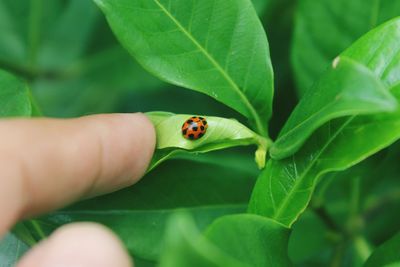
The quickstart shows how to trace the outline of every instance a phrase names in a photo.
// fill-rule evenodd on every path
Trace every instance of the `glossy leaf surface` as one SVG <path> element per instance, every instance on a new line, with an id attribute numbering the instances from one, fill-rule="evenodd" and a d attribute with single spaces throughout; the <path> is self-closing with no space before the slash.
<path id="1" fill-rule="evenodd" d="M 361 38 L 334 60 L 332 68 L 338 72 L 328 71 L 304 96 L 288 120 L 271 152 L 272 157 L 280 159 L 293 154 L 301 146 L 311 133 L 321 125 L 334 118 L 345 116 L 393 110 L 394 106 L 394 101 L 387 91 L 400 82 L 400 44 L 398 40 L 400 36 L 400 19 L 395 19 L 371 31 Z"/>
<path id="2" fill-rule="evenodd" d="M 288 158 L 280 161 L 270 160 L 261 175 L 254 190 L 249 211 L 272 218 L 288 226 L 292 225 L 307 206 L 319 178 L 327 172 L 343 170 L 359 162 L 396 141 L 400 138 L 400 110 L 398 107 L 395 113 L 381 114 L 366 116 L 355 116 L 331 121 L 316 131 L 299 152 Z M 391 90 L 400 102 L 400 85 Z"/>
<path id="3" fill-rule="evenodd" d="M 287 157 L 296 152 L 309 136 L 319 127 L 328 121 L 340 117 L 353 115 L 370 114 L 382 112 L 389 112 L 395 110 L 397 105 L 397 101 L 389 92 L 383 82 L 378 79 L 374 73 L 365 66 L 345 57 L 339 57 L 332 68 L 326 72 L 310 91 L 306 93 L 286 123 L 277 140 L 272 147 L 270 151 L 273 158 L 280 159 Z"/>
<path id="4" fill-rule="evenodd" d="M 269 55 L 268 43 L 263 29 L 251 2 L 247 0 L 213 0 L 195 1 L 137 0 L 133 1 L 125 0 L 95 0 L 105 14 L 115 34 L 128 51 L 146 68 L 155 75 L 168 82 L 204 93 L 233 108 L 253 121 L 259 133 L 266 136 L 266 127 L 268 119 L 271 115 L 273 90 L 273 73 Z"/>

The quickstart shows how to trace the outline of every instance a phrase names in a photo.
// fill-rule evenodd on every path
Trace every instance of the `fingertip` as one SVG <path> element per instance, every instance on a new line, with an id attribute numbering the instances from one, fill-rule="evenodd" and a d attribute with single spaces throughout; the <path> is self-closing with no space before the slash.
<path id="1" fill-rule="evenodd" d="M 81 266 L 84 267 L 89 266 L 106 267 L 110 266 L 123 267 L 128 267 L 133 266 L 132 261 L 121 241 L 108 229 L 98 224 L 92 223 L 76 223 L 61 227 L 57 231 L 52 234 L 50 238 L 42 242 L 25 255 L 17 267 L 32 267 L 36 266 L 47 267 Z"/>
<path id="2" fill-rule="evenodd" d="M 97 181 L 97 183 L 93 188 L 93 192 L 88 194 L 90 196 L 107 193 L 113 191 L 129 186 L 135 183 L 145 174 L 154 152 L 156 143 L 156 136 L 154 127 L 150 120 L 142 113 L 135 113 L 133 114 L 122 114 L 98 115 L 98 116 L 107 117 L 112 120 L 108 122 L 108 130 L 105 130 L 101 140 L 103 153 L 107 153 L 103 157 L 103 177 Z M 104 170 L 113 170 L 112 172 L 104 173 Z M 92 118 L 97 118 L 97 115 Z"/>

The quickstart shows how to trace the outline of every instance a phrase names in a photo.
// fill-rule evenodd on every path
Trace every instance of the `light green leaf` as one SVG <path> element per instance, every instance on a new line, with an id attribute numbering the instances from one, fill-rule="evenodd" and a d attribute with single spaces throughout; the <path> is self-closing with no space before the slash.
<path id="1" fill-rule="evenodd" d="M 325 73 L 312 89 L 306 93 L 289 118 L 270 151 L 272 157 L 276 159 L 281 159 L 291 155 L 299 149 L 300 147 L 314 131 L 328 121 L 340 117 L 354 115 L 369 114 L 395 110 L 397 106 L 397 101 L 390 93 L 382 82 L 378 79 L 374 73 L 365 66 L 345 57 L 339 57 L 332 68 Z"/>
<path id="2" fill-rule="evenodd" d="M 396 106 L 387 89 L 400 83 L 400 45 L 398 41 L 400 37 L 400 19 L 395 19 L 371 31 L 361 38 L 334 60 L 333 65 L 333 70 L 327 72 L 304 96 L 284 127 L 271 151 L 272 157 L 280 159 L 295 153 L 313 131 L 323 124 L 332 119 L 348 115 L 367 114 L 382 111 L 390 111 Z"/>
<path id="3" fill-rule="evenodd" d="M 400 266 L 400 232 L 393 237 L 389 240 L 384 243 L 374 251 L 372 255 L 368 259 L 364 266 L 365 267 L 377 267 L 386 266 L 391 267 Z"/>
<path id="4" fill-rule="evenodd" d="M 20 80 L 14 76 L 4 71 L 0 70 L 0 117 L 31 116 L 32 110 L 30 99 L 30 93 L 27 84 Z"/>
<path id="5" fill-rule="evenodd" d="M 316 131 L 305 144 L 300 151 L 288 158 L 280 161 L 270 160 L 259 178 L 253 193 L 250 208 L 251 212 L 272 218 L 288 226 L 292 225 L 307 206 L 318 180 L 323 174 L 333 171 L 340 171 L 348 168 L 380 150 L 388 146 L 400 138 L 400 107 L 394 113 L 347 117 L 331 121 Z M 391 90 L 400 102 L 400 85 Z"/>
<path id="6" fill-rule="evenodd" d="M 160 78 L 168 82 L 204 93 L 231 107 L 252 120 L 256 127 L 258 134 L 267 135 L 267 121 L 271 115 L 273 91 L 273 72 L 270 60 L 267 38 L 253 6 L 249 0 L 210 0 L 196 1 L 178 0 L 174 1 L 160 0 L 95 0 L 106 16 L 114 32 L 124 46 L 145 68 Z"/>
<path id="7" fill-rule="evenodd" d="M 329 65 L 336 56 L 358 38 L 371 29 L 393 17 L 400 15 L 400 2 L 396 0 L 385 0 L 381 1 L 373 0 L 322 0 L 318 1 L 310 0 L 300 0 L 296 18 L 292 49 L 292 61 L 298 89 L 300 94 L 304 94 Z"/>
<path id="8" fill-rule="evenodd" d="M 205 233 L 206 237 L 219 247 L 223 251 L 235 259 L 254 267 L 274 266 L 279 267 L 279 266 L 286 267 L 291 266 L 287 253 L 288 249 L 289 229 L 279 224 L 272 220 L 258 216 L 246 214 L 233 215 L 223 216 L 212 223 Z"/>
<path id="9" fill-rule="evenodd" d="M 156 129 L 157 139 L 156 152 L 149 167 L 149 171 L 167 159 L 180 154 L 184 152 L 201 153 L 237 146 L 254 145 L 258 145 L 260 151 L 267 151 L 268 140 L 258 135 L 234 119 L 226 119 L 218 117 L 206 116 L 202 116 L 207 120 L 208 126 L 207 130 L 204 136 L 197 140 L 188 140 L 183 137 L 181 128 L 184 122 L 194 115 L 189 115 L 175 114 L 164 112 L 151 112 L 146 114 L 153 123 Z M 264 163 L 265 159 L 265 155 L 256 161 L 261 167 Z"/>

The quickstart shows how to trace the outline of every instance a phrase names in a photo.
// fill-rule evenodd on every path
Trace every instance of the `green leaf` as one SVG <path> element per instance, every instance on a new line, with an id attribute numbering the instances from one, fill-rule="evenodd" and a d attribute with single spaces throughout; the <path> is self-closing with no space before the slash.
<path id="1" fill-rule="evenodd" d="M 153 123 L 156 129 L 157 139 L 156 151 L 149 168 L 149 172 L 159 164 L 167 159 L 180 154 L 183 152 L 202 153 L 237 146 L 253 145 L 258 145 L 262 151 L 266 151 L 268 142 L 266 139 L 258 135 L 234 119 L 226 119 L 218 117 L 204 116 L 207 121 L 208 125 L 207 131 L 203 137 L 197 140 L 188 140 L 183 137 L 181 128 L 184 122 L 194 115 L 190 115 L 176 114 L 164 112 L 151 112 L 146 114 Z M 264 156 L 257 160 L 259 166 L 264 164 L 265 160 L 265 153 Z"/>
<path id="2" fill-rule="evenodd" d="M 34 76 L 44 72 L 49 72 L 54 75 L 55 68 L 59 69 L 81 56 L 87 46 L 89 35 L 98 17 L 98 13 L 95 6 L 90 1 L 72 0 L 69 1 L 57 0 L 49 2 L 42 0 L 21 1 L 5 0 L 0 2 L 0 29 L 2 36 L 0 43 L 0 67 L 4 66 L 28 76 Z"/>
<path id="3" fill-rule="evenodd" d="M 180 213 L 170 219 L 166 235 L 166 242 L 164 251 L 160 261 L 160 267 L 184 267 L 191 266 L 198 267 L 203 266 L 222 267 L 226 266 L 235 267 L 250 267 L 250 266 L 237 260 L 228 254 L 219 249 L 217 246 L 208 240 L 200 233 L 192 219 L 186 213 Z"/>
<path id="4" fill-rule="evenodd" d="M 30 95 L 28 87 L 26 84 L 14 76 L 0 69 L 0 117 L 31 116 L 32 110 L 30 99 Z"/>
<path id="5" fill-rule="evenodd" d="M 3 267 L 15 266 L 19 258 L 27 251 L 29 247 L 23 242 L 14 235 L 8 232 L 2 240 L 0 240 L 0 266 Z"/>
<path id="6" fill-rule="evenodd" d="M 374 251 L 372 255 L 368 259 L 364 266 L 367 267 L 372 267 L 389 266 L 391 267 L 400 266 L 400 232 L 393 237 L 389 240 L 384 243 Z"/>
<path id="7" fill-rule="evenodd" d="M 212 223 L 205 233 L 206 237 L 219 247 L 223 251 L 235 259 L 252 266 L 257 266 L 261 267 L 266 266 L 286 267 L 291 266 L 287 253 L 288 249 L 289 229 L 279 224 L 272 220 L 258 216 L 246 214 L 233 215 L 223 216 Z"/>
<path id="8" fill-rule="evenodd" d="M 308 0 L 300 0 L 296 18 L 292 49 L 292 62 L 298 89 L 300 94 L 304 94 L 314 82 L 330 64 L 336 56 L 358 38 L 371 29 L 393 17 L 400 15 L 400 1 L 353 0 L 352 1 L 342 0 L 322 0 L 318 1 Z"/>
<path id="9" fill-rule="evenodd" d="M 311 90 L 307 91 L 281 131 L 277 140 L 271 148 L 270 152 L 272 157 L 276 159 L 281 159 L 291 155 L 298 150 L 306 140 L 316 129 L 332 119 L 352 115 L 370 114 L 375 113 L 392 111 L 396 109 L 397 103 L 396 99 L 392 96 L 383 83 L 377 78 L 373 72 L 366 67 L 346 57 L 341 57 L 331 69 L 326 72 Z"/>
<path id="10" fill-rule="evenodd" d="M 268 5 L 269 5 L 270 1 L 271 0 L 252 0 L 252 2 L 254 6 L 255 10 L 256 8 L 257 13 L 259 16 L 263 15 L 264 12 Z"/>
<path id="11" fill-rule="evenodd" d="M 333 70 L 328 71 L 313 88 L 306 93 L 281 132 L 277 141 L 271 149 L 271 156 L 278 159 L 286 157 L 296 152 L 313 131 L 323 124 L 332 119 L 348 115 L 367 114 L 382 111 L 391 111 L 395 106 L 395 102 L 386 90 L 400 83 L 400 45 L 398 41 L 400 37 L 400 19 L 395 19 L 373 30 L 361 38 L 339 56 L 333 63 Z"/>
<path id="12" fill-rule="evenodd" d="M 231 159 L 219 154 L 215 155 L 218 159 L 211 158 L 207 160 L 208 154 L 201 156 L 200 163 L 190 160 L 175 160 L 167 162 L 147 175 L 137 184 L 112 194 L 81 202 L 60 211 L 44 216 L 37 220 L 45 233 L 49 234 L 56 228 L 67 223 L 81 221 L 90 221 L 102 223 L 117 233 L 124 242 L 129 251 L 134 257 L 154 261 L 158 260 L 163 246 L 166 223 L 170 215 L 174 214 L 177 209 L 183 210 L 192 215 L 199 228 L 203 230 L 214 220 L 222 215 L 240 213 L 244 212 L 254 184 L 257 170 L 249 157 L 240 156 L 237 152 L 229 151 L 234 155 L 235 163 L 230 168 L 226 168 L 227 164 L 232 163 Z"/>
<path id="13" fill-rule="evenodd" d="M 158 0 L 95 0 L 106 16 L 114 32 L 124 46 L 145 68 L 160 78 L 168 82 L 204 93 L 233 108 L 253 121 L 259 134 L 267 135 L 266 130 L 267 120 L 271 115 L 273 92 L 273 72 L 270 60 L 267 38 L 253 6 L 249 0 L 214 0 L 194 1 L 178 0 L 174 1 Z"/>
<path id="14" fill-rule="evenodd" d="M 307 206 L 317 182 L 322 175 L 329 172 L 344 170 L 391 144 L 400 138 L 400 107 L 394 113 L 365 116 L 354 116 L 331 121 L 316 131 L 305 144 L 300 151 L 288 158 L 280 161 L 272 160 L 268 162 L 257 183 L 252 196 L 250 211 L 259 214 L 272 218 L 288 226 L 292 225 Z M 400 102 L 400 85 L 391 90 Z"/>

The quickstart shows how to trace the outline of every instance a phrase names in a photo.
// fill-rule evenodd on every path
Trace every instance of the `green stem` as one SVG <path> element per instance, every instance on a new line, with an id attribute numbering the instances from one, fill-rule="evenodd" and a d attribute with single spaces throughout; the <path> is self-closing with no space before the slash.
<path id="1" fill-rule="evenodd" d="M 37 57 L 40 38 L 40 25 L 42 13 L 43 0 L 30 0 L 30 9 L 28 31 L 28 43 L 29 47 L 28 56 L 28 62 L 31 69 L 34 70 L 36 69 Z"/>

